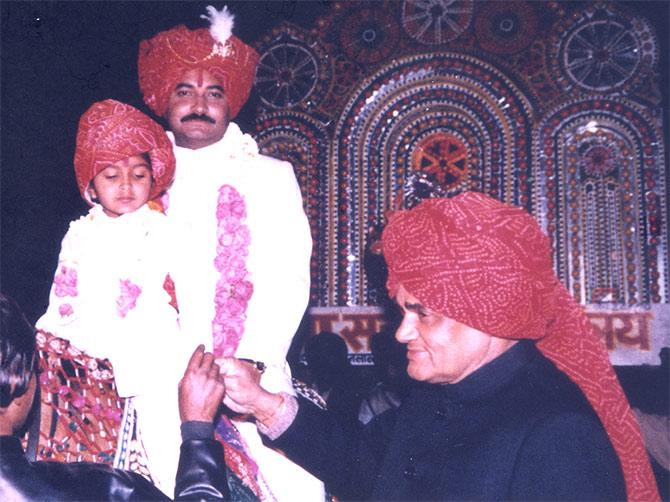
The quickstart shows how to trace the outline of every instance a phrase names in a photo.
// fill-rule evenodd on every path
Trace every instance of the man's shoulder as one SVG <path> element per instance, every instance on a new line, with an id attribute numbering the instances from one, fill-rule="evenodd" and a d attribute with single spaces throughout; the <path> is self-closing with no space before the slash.
<path id="1" fill-rule="evenodd" d="M 535 408 L 541 415 L 551 415 L 572 414 L 595 417 L 595 412 L 588 402 L 582 390 L 562 371 L 556 367 L 554 363 L 538 352 L 539 356 L 529 365 L 520 382 L 517 383 L 521 399 L 526 401 L 526 409 Z"/>
<path id="2" fill-rule="evenodd" d="M 259 169 L 265 169 L 279 171 L 293 170 L 293 166 L 289 162 L 273 157 L 259 153 L 255 156 L 253 156 L 250 164 Z"/>
<path id="3" fill-rule="evenodd" d="M 507 431 L 518 439 L 530 436 L 540 438 L 549 435 L 560 441 L 561 435 L 571 430 L 580 431 L 580 435 L 593 434 L 599 436 L 593 440 L 601 440 L 604 433 L 601 422 L 579 387 L 550 361 L 540 354 L 538 358 L 533 358 L 521 373 L 494 397 L 487 410 L 495 419 L 497 432 Z"/>
<path id="4" fill-rule="evenodd" d="M 240 175 L 247 179 L 252 179 L 255 185 L 262 184 L 266 186 L 275 186 L 275 188 L 283 186 L 287 183 L 291 184 L 295 183 L 296 177 L 292 164 L 286 161 L 262 154 L 257 154 L 244 161 L 238 163 L 238 167 Z"/>
<path id="5" fill-rule="evenodd" d="M 87 213 L 77 218 L 70 221 L 66 232 L 62 240 L 62 246 L 67 246 L 73 243 L 79 243 L 90 239 L 97 231 L 100 217 L 92 207 Z"/>
<path id="6" fill-rule="evenodd" d="M 93 222 L 100 219 L 99 212 L 95 207 L 90 207 L 85 214 L 82 214 L 78 217 L 70 221 L 68 229 L 90 226 Z"/>

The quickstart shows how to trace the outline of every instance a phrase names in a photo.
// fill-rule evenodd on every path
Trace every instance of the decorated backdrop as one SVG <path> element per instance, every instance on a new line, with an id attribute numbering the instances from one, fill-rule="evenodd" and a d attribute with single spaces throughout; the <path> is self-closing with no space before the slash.
<path id="1" fill-rule="evenodd" d="M 259 103 L 256 135 L 263 152 L 293 163 L 301 186 L 314 240 L 311 301 L 314 325 L 355 337 L 366 331 L 379 331 L 385 298 L 383 263 L 374 245 L 388 210 L 410 207 L 423 198 L 476 190 L 527 208 L 538 219 L 552 241 L 556 272 L 575 297 L 581 301 L 609 346 L 614 364 L 657 363 L 659 347 L 670 345 L 665 147 L 659 76 L 658 38 L 648 20 L 616 3 L 595 3 L 446 0 L 338 2 L 308 30 L 285 22 L 255 44 L 261 56 L 255 82 Z"/>

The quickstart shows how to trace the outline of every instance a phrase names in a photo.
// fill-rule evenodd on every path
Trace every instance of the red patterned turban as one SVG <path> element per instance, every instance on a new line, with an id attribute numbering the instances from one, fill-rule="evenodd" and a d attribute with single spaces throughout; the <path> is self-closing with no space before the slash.
<path id="1" fill-rule="evenodd" d="M 208 7 L 209 17 L 205 16 L 213 24 L 209 29 L 203 28 L 191 30 L 182 25 L 160 33 L 148 40 L 140 42 L 138 62 L 139 84 L 146 104 L 159 116 L 166 116 L 169 97 L 182 76 L 189 70 L 198 69 L 206 70 L 222 84 L 230 107 L 230 117 L 234 118 L 248 99 L 254 79 L 259 56 L 255 50 L 231 34 L 233 17 L 225 8 L 219 13 L 212 6 Z"/>
<path id="2" fill-rule="evenodd" d="M 87 190 L 94 177 L 111 164 L 130 157 L 145 153 L 149 155 L 154 183 L 149 198 L 154 198 L 161 194 L 172 182 L 175 170 L 175 159 L 170 141 L 162 127 L 142 112 L 131 106 L 114 100 L 108 99 L 94 104 L 81 116 L 77 135 L 74 162 L 77 184 L 84 199 L 91 203 Z"/>
<path id="3" fill-rule="evenodd" d="M 560 282 L 553 270 L 549 240 L 531 215 L 520 208 L 505 204 L 480 193 L 467 192 L 450 199 L 439 198 L 425 200 L 411 210 L 393 213 L 382 235 L 384 255 L 389 269 L 388 286 L 393 295 L 400 285 L 429 309 L 495 337 L 537 340 L 537 347 L 579 386 L 599 416 L 621 461 L 629 500 L 658 500 L 658 493 L 639 427 L 612 367 L 604 344 L 579 305 Z"/>

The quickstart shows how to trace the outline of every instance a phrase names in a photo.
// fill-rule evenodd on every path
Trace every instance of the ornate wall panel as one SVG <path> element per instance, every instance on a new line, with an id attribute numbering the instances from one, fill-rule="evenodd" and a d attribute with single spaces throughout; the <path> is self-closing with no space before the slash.
<path id="1" fill-rule="evenodd" d="M 645 19 L 620 13 L 612 4 L 593 3 L 571 17 L 562 19 L 554 25 L 549 59 L 553 77 L 563 92 L 568 93 L 575 90 L 598 94 L 629 93 L 643 86 L 657 64 L 657 46 L 653 30 Z"/>
<path id="2" fill-rule="evenodd" d="M 258 119 L 258 127 L 261 132 L 256 136 L 261 152 L 267 155 L 289 161 L 293 165 L 301 190 L 306 213 L 310 222 L 313 241 L 311 272 L 311 300 L 314 301 L 326 295 L 325 289 L 328 282 L 325 268 L 319 265 L 319 257 L 326 255 L 327 245 L 326 230 L 329 198 L 325 188 L 328 184 L 327 171 L 316 166 L 326 166 L 328 161 L 328 142 L 323 123 L 319 118 L 302 112 L 290 112 L 279 115 L 270 113 Z"/>
<path id="3" fill-rule="evenodd" d="M 379 258 L 367 260 L 388 210 L 412 206 L 425 197 L 454 195 L 464 190 L 477 190 L 528 208 L 541 222 L 554 244 L 556 272 L 572 293 L 586 306 L 594 324 L 601 331 L 617 362 L 656 362 L 653 346 L 670 345 L 670 318 L 668 280 L 667 164 L 659 76 L 660 55 L 652 22 L 618 3 L 435 0 L 337 2 L 309 29 L 282 24 L 256 44 L 261 57 L 255 88 L 260 98 L 257 126 L 259 140 L 264 152 L 294 162 L 315 238 L 312 266 L 312 306 L 361 308 L 384 303 L 383 268 Z"/>
<path id="4" fill-rule="evenodd" d="M 266 46 L 262 49 L 254 85 L 262 103 L 267 110 L 293 109 L 297 108 L 311 111 L 316 103 L 321 101 L 332 85 L 333 73 L 329 58 L 324 46 L 316 39 L 300 28 L 286 23 L 281 29 L 265 40 Z"/>
<path id="5" fill-rule="evenodd" d="M 368 304 L 365 276 L 362 264 L 368 232 L 382 221 L 386 209 L 402 206 L 402 188 L 410 173 L 418 171 L 429 174 L 448 195 L 471 189 L 486 192 L 500 199 L 527 205 L 530 199 L 529 175 L 530 105 L 514 84 L 489 65 L 473 57 L 447 53 L 427 53 L 395 60 L 364 81 L 354 90 L 336 125 L 333 136 L 333 150 L 329 165 L 329 194 L 341 203 L 328 217 L 332 224 L 328 235 L 331 248 L 327 263 L 328 270 L 346 271 L 346 274 L 331 275 L 332 295 L 328 299 L 328 304 L 363 305 Z"/>
<path id="6" fill-rule="evenodd" d="M 664 158 L 662 131 L 641 107 L 624 99 L 605 99 L 593 98 L 568 102 L 551 111 L 539 125 L 535 140 L 535 153 L 538 160 L 536 200 L 538 209 L 536 213 L 554 244 L 556 270 L 562 280 L 582 303 L 615 303 L 630 305 L 662 301 L 668 297 L 663 278 L 667 277 L 667 237 L 661 230 L 667 213 L 664 176 L 651 166 L 662 165 Z"/>
<path id="7" fill-rule="evenodd" d="M 550 111 L 538 125 L 534 140 L 534 156 L 537 161 L 535 180 L 536 215 L 553 242 L 555 270 L 576 299 L 586 304 L 604 331 L 611 335 L 606 339 L 611 350 L 621 347 L 614 361 L 644 363 L 652 361 L 650 347 L 668 345 L 668 254 L 667 231 L 667 210 L 665 176 L 657 167 L 664 164 L 663 134 L 660 124 L 639 105 L 624 98 L 591 98 L 568 101 Z M 644 352 L 623 355 L 636 349 Z"/>

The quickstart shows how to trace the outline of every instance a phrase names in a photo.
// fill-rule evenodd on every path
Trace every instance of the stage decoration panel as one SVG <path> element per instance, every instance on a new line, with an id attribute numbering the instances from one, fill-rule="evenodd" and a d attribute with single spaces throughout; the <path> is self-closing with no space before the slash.
<path id="1" fill-rule="evenodd" d="M 619 330 L 639 324 L 637 331 L 644 341 L 639 348 L 650 350 L 651 321 L 655 318 L 668 320 L 667 309 L 668 246 L 667 233 L 660 230 L 667 225 L 666 181 L 662 172 L 652 166 L 663 166 L 665 156 L 661 124 L 647 113 L 645 108 L 624 98 L 590 98 L 568 101 L 548 112 L 537 128 L 534 140 L 534 156 L 537 160 L 536 191 L 536 214 L 553 243 L 555 270 L 576 299 L 602 315 L 602 327 L 612 335 L 607 342 L 612 346 L 616 329 L 605 313 L 620 320 Z M 655 346 L 667 345 L 668 325 L 656 332 Z M 653 306 L 661 304 L 666 306 L 652 315 Z M 651 362 L 645 357 L 635 357 L 637 363 Z"/>
<path id="2" fill-rule="evenodd" d="M 263 154 L 289 161 L 293 166 L 302 193 L 304 208 L 310 222 L 313 242 L 311 265 L 311 301 L 315 302 L 326 294 L 327 277 L 326 270 L 319 266 L 319 257 L 327 254 L 326 224 L 328 220 L 322 216 L 327 213 L 328 201 L 326 188 L 328 183 L 326 166 L 328 162 L 328 141 L 324 123 L 318 116 L 295 111 L 281 114 L 267 114 L 258 119 L 258 126 L 261 132 L 256 136 L 260 150 Z M 324 166 L 315 170 L 314 166 Z"/>
<path id="3" fill-rule="evenodd" d="M 476 58 L 446 53 L 427 53 L 396 60 L 372 75 L 354 90 L 335 127 L 329 177 L 329 192 L 336 200 L 346 201 L 347 214 L 329 214 L 328 221 L 337 221 L 329 229 L 330 256 L 336 259 L 327 264 L 327 270 L 346 271 L 346 274 L 331 275 L 330 282 L 335 288 L 327 303 L 349 305 L 367 305 L 366 278 L 362 260 L 367 245 L 366 236 L 389 208 L 404 207 L 402 196 L 404 183 L 411 172 L 422 172 L 450 195 L 471 189 L 486 192 L 500 199 L 527 205 L 530 199 L 529 175 L 530 105 L 514 84 L 490 66 Z M 522 162 L 515 162 L 515 157 L 525 149 L 527 153 Z M 497 80 L 498 86 L 485 86 L 485 79 Z"/>
<path id="4" fill-rule="evenodd" d="M 633 309 L 603 310 L 597 306 L 587 305 L 586 314 L 609 351 L 612 363 L 617 365 L 648 364 L 653 362 L 651 355 L 652 348 L 666 340 L 660 334 L 667 330 L 669 319 L 660 304 L 654 304 L 648 309 Z M 309 309 L 309 318 L 308 335 L 312 336 L 325 331 L 339 334 L 347 343 L 350 364 L 357 366 L 369 366 L 374 364 L 370 343 L 372 337 L 386 330 L 393 330 L 397 324 L 383 307 L 313 307 Z"/>
<path id="5" fill-rule="evenodd" d="M 552 40 L 550 59 L 555 80 L 566 93 L 575 90 L 600 93 L 613 93 L 621 90 L 629 92 L 650 76 L 652 69 L 657 63 L 657 46 L 653 32 L 647 21 L 640 17 L 631 17 L 620 14 L 614 7 L 601 4 L 593 4 L 569 19 L 564 19 L 556 23 Z"/>
<path id="6" fill-rule="evenodd" d="M 403 27 L 408 35 L 420 43 L 428 45 L 437 45 L 446 43 L 456 38 L 464 32 L 471 23 L 473 12 L 473 0 L 404 0 L 401 17 Z"/>
<path id="7" fill-rule="evenodd" d="M 538 34 L 538 17 L 534 9 L 525 2 L 510 1 L 503 4 L 497 3 L 488 3 L 483 6 L 478 14 L 475 24 L 476 37 L 481 48 L 488 52 L 495 54 L 514 54 L 528 47 L 536 38 Z"/>
<path id="8" fill-rule="evenodd" d="M 341 28 L 338 33 L 338 40 L 346 57 L 351 60 L 362 65 L 374 64 L 386 60 L 395 53 L 400 30 L 398 23 L 393 14 L 384 9 L 379 9 L 372 5 L 362 9 L 352 9 L 342 20 Z"/>
<path id="9" fill-rule="evenodd" d="M 254 85 L 262 103 L 269 109 L 313 108 L 314 102 L 321 101 L 332 83 L 333 75 L 332 67 L 329 63 L 329 57 L 323 46 L 298 27 L 286 24 L 277 37 L 268 41 L 269 45 L 261 54 Z"/>
<path id="10" fill-rule="evenodd" d="M 585 305 L 612 352 L 612 360 L 622 364 L 658 363 L 658 348 L 670 345 L 667 196 L 667 165 L 659 75 L 660 53 L 653 23 L 642 10 L 616 2 L 552 2 L 440 0 L 334 2 L 329 11 L 308 28 L 282 23 L 255 44 L 262 58 L 254 88 L 260 97 L 257 113 L 257 137 L 264 152 L 294 163 L 315 241 L 312 263 L 311 307 L 348 309 L 365 317 L 368 308 L 384 306 L 389 300 L 384 287 L 385 269 L 377 241 L 389 211 L 412 207 L 427 197 L 447 197 L 472 189 L 524 207 L 536 216 L 552 240 L 556 271 L 570 292 Z"/>

